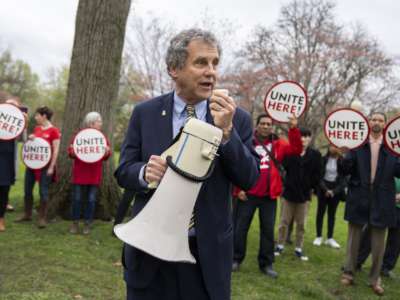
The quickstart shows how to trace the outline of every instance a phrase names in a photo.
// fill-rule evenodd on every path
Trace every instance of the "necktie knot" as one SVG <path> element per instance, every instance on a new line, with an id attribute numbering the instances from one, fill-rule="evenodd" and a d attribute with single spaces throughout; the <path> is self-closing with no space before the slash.
<path id="1" fill-rule="evenodd" d="M 195 106 L 191 104 L 187 104 L 185 108 L 187 114 L 187 118 L 186 118 L 187 120 L 191 118 L 197 118 L 195 108 Z"/>

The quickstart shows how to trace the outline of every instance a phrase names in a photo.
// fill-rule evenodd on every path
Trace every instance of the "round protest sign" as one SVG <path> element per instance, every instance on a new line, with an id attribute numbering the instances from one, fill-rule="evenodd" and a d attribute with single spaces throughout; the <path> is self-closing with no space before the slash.
<path id="1" fill-rule="evenodd" d="M 94 163 L 101 160 L 105 156 L 107 144 L 106 138 L 102 132 L 96 129 L 92 128 L 87 128 L 78 132 L 74 139 L 73 144 L 73 148 L 74 152 L 78 159 L 84 162 L 89 163 Z"/>
<path id="2" fill-rule="evenodd" d="M 25 142 L 22 148 L 22 159 L 25 165 L 31 169 L 41 169 L 47 165 L 50 161 L 52 152 L 50 144 L 44 139 L 36 136 L 33 140 L 29 140 Z"/>
<path id="3" fill-rule="evenodd" d="M 285 123 L 289 122 L 289 118 L 294 114 L 298 119 L 303 114 L 306 109 L 307 105 L 307 94 L 305 90 L 299 83 L 292 81 L 283 81 L 277 83 L 270 88 L 267 93 L 264 100 L 264 106 L 266 111 L 271 118 L 276 121 L 281 123 Z"/>
<path id="4" fill-rule="evenodd" d="M 384 142 L 388 149 L 394 154 L 398 156 L 400 156 L 400 116 L 399 116 L 388 123 L 384 130 Z"/>
<path id="5" fill-rule="evenodd" d="M 326 120 L 324 125 L 324 129 L 325 135 L 330 143 L 335 146 L 339 148 L 343 148 L 354 149 L 359 147 L 364 144 L 367 140 L 369 136 L 370 129 L 368 123 L 368 121 L 364 115 L 357 111 L 349 108 L 344 108 L 333 111 L 329 114 Z"/>
<path id="6" fill-rule="evenodd" d="M 25 118 L 21 110 L 17 106 L 10 104 L 4 103 L 0 105 L 0 140 L 11 140 L 16 138 L 21 135 L 25 127 Z"/>

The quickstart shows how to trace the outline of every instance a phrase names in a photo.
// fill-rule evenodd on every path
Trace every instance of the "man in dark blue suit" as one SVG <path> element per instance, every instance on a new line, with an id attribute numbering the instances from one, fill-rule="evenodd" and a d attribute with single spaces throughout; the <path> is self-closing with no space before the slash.
<path id="1" fill-rule="evenodd" d="M 169 147 L 188 116 L 188 106 L 194 107 L 196 117 L 222 129 L 223 137 L 212 176 L 204 182 L 195 205 L 195 227 L 188 232 L 189 246 L 198 264 L 180 263 L 163 261 L 126 244 L 123 251 L 124 278 L 127 285 L 127 300 L 155 299 L 190 300 L 202 299 L 223 300 L 230 299 L 230 290 L 232 255 L 232 227 L 230 193 L 232 183 L 245 190 L 251 188 L 259 176 L 257 155 L 252 149 L 252 123 L 249 114 L 237 107 L 233 99 L 221 92 L 213 91 L 217 80 L 217 68 L 221 53 L 220 46 L 212 33 L 196 29 L 189 29 L 181 32 L 171 40 L 166 57 L 167 69 L 175 84 L 175 91 L 139 104 L 135 107 L 121 152 L 120 164 L 115 174 L 120 186 L 137 192 L 133 209 L 133 216 L 137 215 L 146 204 L 152 193 L 148 188 L 147 183 L 161 180 L 167 168 L 166 161 L 159 155 Z M 150 236 L 147 238 L 157 240 L 157 236 Z"/>

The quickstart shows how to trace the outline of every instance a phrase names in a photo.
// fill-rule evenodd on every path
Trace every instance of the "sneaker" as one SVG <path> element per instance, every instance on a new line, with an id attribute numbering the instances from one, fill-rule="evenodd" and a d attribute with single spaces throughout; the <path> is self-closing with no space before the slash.
<path id="1" fill-rule="evenodd" d="M 232 264 L 232 272 L 236 272 L 239 271 L 240 265 L 240 263 L 236 261 L 235 260 Z"/>
<path id="2" fill-rule="evenodd" d="M 338 249 L 340 248 L 340 245 L 332 238 L 331 238 L 327 240 L 326 239 L 325 244 L 333 248 Z"/>
<path id="3" fill-rule="evenodd" d="M 393 279 L 396 278 L 395 274 L 391 271 L 387 269 L 382 269 L 381 274 L 382 276 Z"/>
<path id="4" fill-rule="evenodd" d="M 47 227 L 47 223 L 46 219 L 42 218 L 41 217 L 38 221 L 37 226 L 39 229 L 43 229 Z"/>
<path id="5" fill-rule="evenodd" d="M 297 248 L 296 247 L 295 254 L 300 260 L 304 261 L 308 261 L 310 259 L 306 256 L 305 256 L 302 250 L 303 249 Z"/>
<path id="6" fill-rule="evenodd" d="M 341 277 L 341 281 L 340 279 L 341 284 L 345 286 L 349 286 L 354 284 L 354 279 L 352 274 L 344 273 L 343 273 Z"/>
<path id="7" fill-rule="evenodd" d="M 260 271 L 267 276 L 272 277 L 270 278 L 276 279 L 278 277 L 278 273 L 275 271 L 273 269 L 272 265 L 270 266 L 264 267 L 260 267 Z"/>
<path id="8" fill-rule="evenodd" d="M 73 222 L 70 228 L 69 232 L 72 234 L 78 234 L 79 230 L 79 223 L 77 222 Z"/>
<path id="9" fill-rule="evenodd" d="M 90 225 L 86 223 L 85 224 L 82 232 L 84 235 L 88 235 L 90 232 Z"/>
<path id="10" fill-rule="evenodd" d="M 284 251 L 284 247 L 281 245 L 277 245 L 275 249 L 274 255 L 276 256 L 280 256 L 283 252 Z"/>
<path id="11" fill-rule="evenodd" d="M 377 284 L 371 285 L 370 286 L 375 294 L 379 296 L 383 296 L 384 292 L 384 290 L 382 286 L 378 283 Z"/>
<path id="12" fill-rule="evenodd" d="M 322 237 L 318 237 L 314 239 L 316 240 L 313 241 L 313 245 L 317 246 L 321 246 L 322 242 L 323 242 L 323 238 Z"/>

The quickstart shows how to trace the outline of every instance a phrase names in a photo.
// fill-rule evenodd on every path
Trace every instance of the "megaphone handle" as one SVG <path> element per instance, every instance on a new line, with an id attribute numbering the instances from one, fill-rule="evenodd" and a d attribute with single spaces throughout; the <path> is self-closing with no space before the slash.
<path id="1" fill-rule="evenodd" d="M 148 185 L 148 188 L 151 189 L 156 189 L 157 188 L 159 183 L 155 181 L 152 181 L 154 182 L 150 182 Z"/>
<path id="2" fill-rule="evenodd" d="M 167 162 L 168 167 L 169 167 L 177 173 L 187 179 L 196 182 L 202 182 L 208 179 L 212 175 L 214 168 L 215 164 L 215 160 L 213 161 L 212 162 L 206 175 L 199 177 L 191 174 L 181 169 L 176 165 L 172 162 L 172 158 L 171 156 L 167 156 L 166 160 Z"/>

